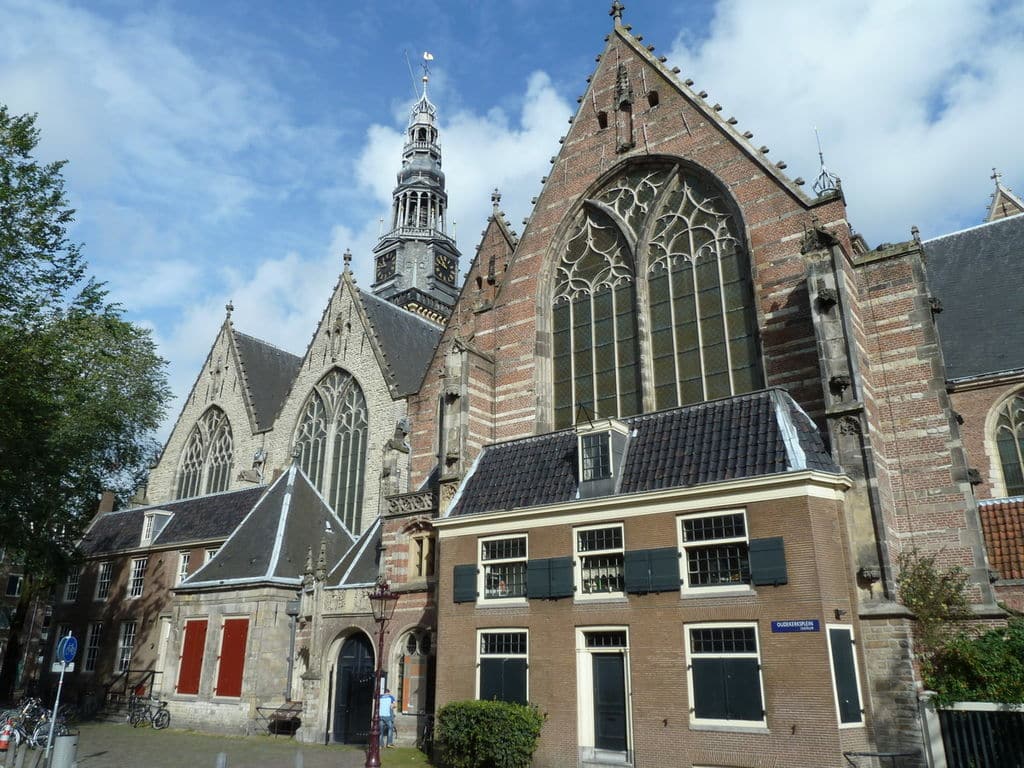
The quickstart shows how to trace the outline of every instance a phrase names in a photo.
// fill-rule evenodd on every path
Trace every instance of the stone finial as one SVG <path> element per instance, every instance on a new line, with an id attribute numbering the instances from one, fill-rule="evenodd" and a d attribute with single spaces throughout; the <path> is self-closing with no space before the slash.
<path id="1" fill-rule="evenodd" d="M 618 0 L 614 0 L 609 11 L 609 15 L 613 18 L 615 26 L 622 26 L 622 14 L 626 7 Z"/>
<path id="2" fill-rule="evenodd" d="M 343 257 L 344 271 L 348 272 L 352 270 L 350 267 L 352 260 L 352 255 L 350 249 L 346 248 Z"/>
<path id="3" fill-rule="evenodd" d="M 228 303 L 225 305 L 226 315 L 227 319 L 230 320 L 234 309 L 233 302 L 229 299 Z"/>
<path id="4" fill-rule="evenodd" d="M 293 448 L 290 455 L 293 463 L 297 463 L 301 456 L 301 451 L 300 447 L 296 444 Z"/>
<path id="5" fill-rule="evenodd" d="M 492 206 L 495 211 L 498 211 L 499 209 L 501 198 L 501 194 L 498 188 L 495 188 L 491 194 L 491 198 Z"/>
<path id="6" fill-rule="evenodd" d="M 994 166 L 992 169 L 993 173 L 990 177 L 995 183 L 997 187 L 1000 186 L 1001 182 L 1002 175 Z"/>
<path id="7" fill-rule="evenodd" d="M 326 577 L 327 571 L 326 550 L 327 544 L 326 539 L 321 538 L 320 547 L 316 565 L 315 577 L 319 581 L 323 581 Z"/>

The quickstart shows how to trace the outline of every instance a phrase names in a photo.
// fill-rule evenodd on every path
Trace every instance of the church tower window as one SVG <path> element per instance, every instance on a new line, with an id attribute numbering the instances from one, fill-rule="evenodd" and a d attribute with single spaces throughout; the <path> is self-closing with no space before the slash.
<path id="1" fill-rule="evenodd" d="M 362 528 L 361 512 L 364 482 L 368 417 L 365 399 L 360 387 L 350 373 L 335 369 L 322 378 L 314 387 L 300 418 L 296 439 L 299 465 L 353 534 L 358 534 Z"/>
<path id="2" fill-rule="evenodd" d="M 763 386 L 749 268 L 738 222 L 724 196 L 706 175 L 666 159 L 628 165 L 591 198 L 586 199 L 566 237 L 556 274 L 552 315 L 554 418 L 556 429 L 572 424 L 581 405 L 595 418 L 622 417 L 752 391 Z"/>
<path id="3" fill-rule="evenodd" d="M 192 430 L 183 452 L 178 474 L 176 498 L 186 498 L 227 490 L 230 481 L 233 451 L 232 433 L 229 421 L 223 411 L 212 406 L 203 415 Z"/>
<path id="4" fill-rule="evenodd" d="M 1002 470 L 1006 496 L 1024 495 L 1024 394 L 1018 393 L 1009 400 L 1001 410 L 995 426 L 995 439 Z"/>

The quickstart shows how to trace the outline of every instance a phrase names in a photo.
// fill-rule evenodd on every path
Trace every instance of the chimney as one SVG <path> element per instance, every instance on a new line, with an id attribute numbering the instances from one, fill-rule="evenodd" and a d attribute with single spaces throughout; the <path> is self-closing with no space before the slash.
<path id="1" fill-rule="evenodd" d="M 97 511 L 97 515 L 103 514 L 114 510 L 115 498 L 114 490 L 105 489 L 101 494 Z"/>

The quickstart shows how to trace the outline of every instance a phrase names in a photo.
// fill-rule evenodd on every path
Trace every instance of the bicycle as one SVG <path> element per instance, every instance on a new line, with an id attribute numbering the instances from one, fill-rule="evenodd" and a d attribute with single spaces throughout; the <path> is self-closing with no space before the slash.
<path id="1" fill-rule="evenodd" d="M 167 702 L 154 699 L 142 700 L 132 695 L 129 700 L 129 710 L 128 719 L 133 728 L 148 723 L 155 729 L 163 729 L 168 727 L 170 723 L 170 713 L 166 706 Z"/>

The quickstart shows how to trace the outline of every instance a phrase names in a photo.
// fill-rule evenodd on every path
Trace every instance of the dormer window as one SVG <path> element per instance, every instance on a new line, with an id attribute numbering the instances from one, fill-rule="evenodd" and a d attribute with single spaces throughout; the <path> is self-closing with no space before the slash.
<path id="1" fill-rule="evenodd" d="M 611 494 L 615 490 L 624 458 L 629 428 L 626 424 L 614 419 L 602 419 L 597 422 L 577 423 L 579 467 L 579 498 L 587 498 Z"/>
<path id="2" fill-rule="evenodd" d="M 156 511 L 145 514 L 140 545 L 145 546 L 151 544 L 154 539 L 158 537 L 171 516 L 169 512 Z"/>

